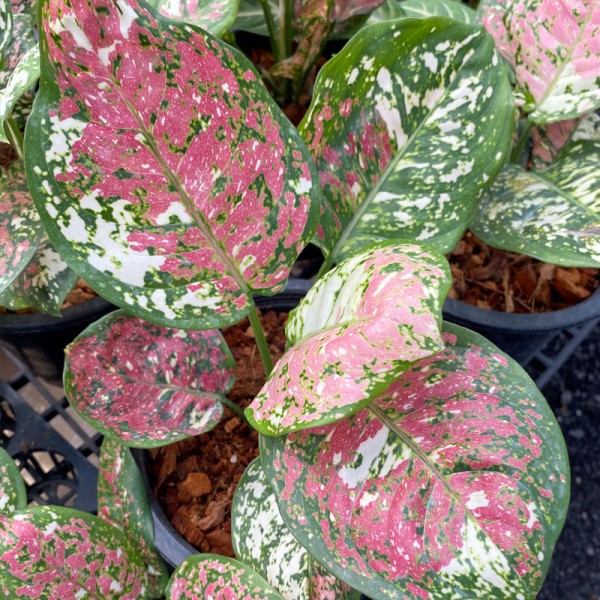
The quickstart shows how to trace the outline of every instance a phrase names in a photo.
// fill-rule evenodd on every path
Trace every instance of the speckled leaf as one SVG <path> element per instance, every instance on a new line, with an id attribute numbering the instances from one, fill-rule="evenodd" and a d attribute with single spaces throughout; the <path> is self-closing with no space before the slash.
<path id="1" fill-rule="evenodd" d="M 4 449 L 0 447 L 0 514 L 8 515 L 17 510 L 25 509 L 27 504 L 27 495 L 24 482 L 19 470 L 13 458 Z"/>
<path id="2" fill-rule="evenodd" d="M 130 452 L 129 448 L 110 436 L 106 436 L 102 443 L 99 464 L 98 495 L 98 517 L 116 527 L 127 536 L 142 559 L 146 569 L 148 582 L 149 598 L 162 598 L 169 576 L 166 566 L 154 547 L 154 523 L 144 484 L 138 467 Z"/>
<path id="3" fill-rule="evenodd" d="M 228 30 L 235 20 L 238 10 L 239 0 L 159 0 L 148 2 L 161 14 L 169 18 L 182 21 L 202 28 L 216 36 L 220 36 Z"/>
<path id="4" fill-rule="evenodd" d="M 252 291 L 270 294 L 283 289 L 293 260 L 314 231 L 316 214 L 314 172 L 305 144 L 269 95 L 249 61 L 242 54 L 198 28 L 165 19 L 134 3 L 78 0 L 66 4 L 60 0 L 45 0 L 41 7 L 42 79 L 26 132 L 28 181 L 51 240 L 69 265 L 104 297 L 136 315 L 169 326 L 206 329 L 236 322 L 253 308 Z"/>
<path id="5" fill-rule="evenodd" d="M 444 16 L 452 18 L 460 22 L 473 25 L 476 21 L 476 12 L 468 6 L 456 0 L 388 0 L 370 15 L 367 24 L 373 23 L 405 17 L 420 18 L 427 18 L 433 16 Z"/>
<path id="6" fill-rule="evenodd" d="M 78 277 L 68 266 L 52 246 L 45 235 L 40 242 L 33 257 L 5 291 L 0 293 L 0 305 L 15 311 L 30 308 L 38 312 L 58 316 L 65 299 L 77 281 Z"/>
<path id="7" fill-rule="evenodd" d="M 260 576 L 249 567 L 234 559 L 212 554 L 199 554 L 189 558 L 179 565 L 172 575 L 166 594 L 167 600 L 206 600 L 210 598 L 238 600 L 283 600 L 281 596 Z"/>
<path id="8" fill-rule="evenodd" d="M 579 141 L 573 143 L 562 152 L 554 163 L 546 169 L 537 171 L 527 171 L 516 165 L 508 165 L 502 172 L 481 204 L 471 229 L 479 236 L 492 246 L 533 256 L 545 262 L 565 266 L 600 267 L 600 149 L 600 141 Z"/>
<path id="9" fill-rule="evenodd" d="M 2 65 L 4 53 L 11 41 L 12 33 L 12 13 L 10 0 L 0 0 L 0 65 Z"/>
<path id="10" fill-rule="evenodd" d="M 128 315 L 121 311 L 115 311 L 91 325 L 67 348 L 64 380 L 65 392 L 69 401 L 82 417 L 102 433 L 116 436 L 129 446 L 149 448 L 162 445 L 210 430 L 219 422 L 222 414 L 222 403 L 234 380 L 235 363 L 220 331 L 187 331 L 155 325 Z"/>
<path id="11" fill-rule="evenodd" d="M 540 168 L 552 163 L 562 148 L 572 141 L 581 140 L 593 140 L 600 141 L 600 115 L 591 113 L 582 118 L 556 122 L 538 126 L 532 129 L 532 157 L 536 168 Z"/>
<path id="12" fill-rule="evenodd" d="M 286 600 L 359 600 L 358 593 L 328 573 L 295 539 L 281 518 L 274 494 L 261 466 L 259 458 L 256 458 L 246 469 L 236 488 L 232 509 L 232 541 L 236 557 L 262 575 L 282 596 Z"/>
<path id="13" fill-rule="evenodd" d="M 508 60 L 510 64 L 513 64 L 513 56 L 509 37 L 504 20 L 505 13 L 512 0 L 481 0 L 477 5 L 477 19 L 487 30 L 492 36 L 500 53 Z"/>
<path id="14" fill-rule="evenodd" d="M 348 259 L 319 279 L 289 317 L 285 335 L 292 346 L 276 364 L 265 385 L 245 412 L 250 423 L 264 435 L 277 435 L 338 420 L 357 411 L 383 390 L 412 363 L 440 350 L 442 346 L 440 329 L 442 305 L 450 285 L 450 274 L 447 260 L 432 247 L 413 244 L 387 245 L 374 246 Z"/>
<path id="15" fill-rule="evenodd" d="M 600 47 L 597 42 L 600 36 L 600 2 L 596 0 L 586 0 L 576 3 L 565 0 L 526 0 L 511 3 L 504 18 L 510 45 L 511 57 L 515 66 L 517 81 L 527 94 L 528 102 L 524 108 L 528 111 L 530 120 L 536 123 L 544 123 L 573 118 L 600 107 Z"/>
<path id="16" fill-rule="evenodd" d="M 507 74 L 495 51 L 493 41 L 481 27 L 467 26 L 442 17 L 418 20 L 408 19 L 376 24 L 361 31 L 320 72 L 311 106 L 300 127 L 320 171 L 322 195 L 322 215 L 318 238 L 324 252 L 336 261 L 370 242 L 383 239 L 414 239 L 430 241 L 444 252 L 454 248 L 472 216 L 476 203 L 504 162 L 510 147 L 513 104 Z"/>
<path id="17" fill-rule="evenodd" d="M 341 422 L 279 438 L 262 438 L 261 455 L 267 478 L 272 482 L 283 518 L 299 541 L 337 576 L 373 598 L 448 600 L 452 598 L 533 599 L 542 583 L 567 512 L 570 482 L 567 452 L 560 429 L 546 401 L 522 368 L 482 337 L 456 326 L 446 326 L 446 350 L 414 365 L 367 408 Z"/>
<path id="18" fill-rule="evenodd" d="M 0 575 L 0 587 L 4 592 L 6 598 L 41 598 L 54 599 L 101 598 L 105 600 L 141 600 L 147 597 L 147 582 L 143 564 L 125 537 L 117 529 L 88 513 L 61 507 L 39 506 L 7 516 L 0 515 L 0 559 L 3 565 Z"/>
<path id="19" fill-rule="evenodd" d="M 22 96 L 30 90 L 39 77 L 39 51 L 38 47 L 33 47 L 24 56 L 13 71 L 3 87 L 0 91 L 0 142 L 10 143 L 4 131 L 4 125 L 5 121 L 11 114 L 13 109 Z"/>
<path id="20" fill-rule="evenodd" d="M 44 232 L 40 219 L 28 190 L 22 163 L 17 162 L 4 169 L 0 167 L 0 293 L 7 289 L 15 279 L 26 267 L 33 256 Z"/>

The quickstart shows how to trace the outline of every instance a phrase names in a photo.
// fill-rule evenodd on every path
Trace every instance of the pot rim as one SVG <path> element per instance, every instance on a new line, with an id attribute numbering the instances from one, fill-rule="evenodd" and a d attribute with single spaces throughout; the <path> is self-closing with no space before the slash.
<path id="1" fill-rule="evenodd" d="M 455 299 L 447 298 L 443 308 L 444 317 L 450 320 L 457 320 L 463 323 L 472 323 L 479 327 L 514 333 L 541 333 L 569 328 L 600 317 L 600 287 L 598 287 L 590 297 L 570 307 L 549 312 L 522 314 L 508 313 L 480 308 Z"/>

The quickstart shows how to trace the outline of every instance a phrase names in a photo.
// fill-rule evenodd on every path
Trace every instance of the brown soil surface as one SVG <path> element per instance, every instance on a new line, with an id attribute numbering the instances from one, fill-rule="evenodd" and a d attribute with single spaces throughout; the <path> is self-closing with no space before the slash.
<path id="1" fill-rule="evenodd" d="M 548 264 L 526 256 L 492 248 L 485 244 L 470 232 L 467 232 L 449 258 L 453 279 L 453 286 L 449 296 L 481 308 L 499 311 L 519 313 L 544 312 L 565 308 L 588 298 L 600 284 L 600 270 L 592 268 L 564 268 Z"/>
<path id="2" fill-rule="evenodd" d="M 150 451 L 150 475 L 154 477 L 154 492 L 174 527 L 185 539 L 199 550 L 234 557 L 231 541 L 231 507 L 235 488 L 247 466 L 258 454 L 258 434 L 229 409 L 225 409 L 223 418 L 219 425 L 208 433 L 161 448 Z M 264 372 L 252 330 L 247 320 L 222 331 L 237 363 L 237 378 L 228 398 L 244 409 L 261 389 L 265 379 Z M 261 319 L 274 362 L 282 355 L 285 349 L 284 324 L 288 314 L 268 311 Z"/>

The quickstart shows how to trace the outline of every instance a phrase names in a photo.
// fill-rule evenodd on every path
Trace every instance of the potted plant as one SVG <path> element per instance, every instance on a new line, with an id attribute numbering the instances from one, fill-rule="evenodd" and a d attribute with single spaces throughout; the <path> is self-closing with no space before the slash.
<path id="1" fill-rule="evenodd" d="M 64 260 L 102 295 L 122 308 L 88 328 L 70 348 L 64 386 L 74 407 L 110 439 L 136 447 L 151 447 L 205 431 L 219 421 L 233 374 L 229 352 L 216 328 L 249 316 L 268 379 L 244 416 L 261 434 L 261 464 L 286 528 L 329 574 L 372 598 L 479 596 L 529 598 L 539 591 L 567 510 L 569 479 L 565 447 L 554 417 L 538 390 L 518 366 L 479 335 L 441 322 L 441 308 L 451 280 L 445 253 L 460 238 L 477 204 L 506 161 L 510 148 L 513 101 L 507 72 L 484 28 L 441 17 L 380 22 L 361 31 L 320 72 L 309 112 L 297 131 L 285 118 L 245 56 L 200 28 L 165 19 L 146 4 L 44 1 L 39 4 L 41 80 L 25 136 L 27 182 L 49 237 Z M 283 288 L 293 261 L 315 233 L 327 259 L 317 282 L 292 315 L 287 328 L 289 350 L 272 366 L 254 308 L 254 294 L 271 295 Z M 195 581 L 197 598 L 243 580 L 247 569 L 207 556 Z M 272 573 L 251 551 L 245 561 Z M 267 549 L 263 528 L 252 543 Z M 167 594 L 181 594 L 177 576 Z M 422 212 L 410 217 L 407 207 L 415 205 Z M 244 511 L 253 496 L 237 505 Z"/>
<path id="2" fill-rule="evenodd" d="M 470 229 L 491 247 L 528 255 L 552 265 L 567 267 L 600 267 L 596 167 L 599 153 L 596 112 L 600 99 L 597 83 L 599 63 L 593 46 L 597 37 L 598 13 L 593 2 L 580 13 L 562 5 L 560 13 L 549 2 L 499 2 L 483 0 L 478 9 L 480 19 L 494 39 L 512 75 L 517 127 L 511 158 L 479 205 Z M 453 300 L 448 301 L 445 313 L 452 321 L 474 328 L 493 340 L 524 364 L 559 331 L 600 317 L 600 290 L 589 298 L 571 307 L 547 313 L 531 314 L 498 314 Z"/>

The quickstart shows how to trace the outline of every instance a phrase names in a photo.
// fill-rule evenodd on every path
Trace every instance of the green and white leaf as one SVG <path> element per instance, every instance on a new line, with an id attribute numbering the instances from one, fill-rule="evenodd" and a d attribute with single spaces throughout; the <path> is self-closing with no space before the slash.
<path id="1" fill-rule="evenodd" d="M 16 511 L 25 509 L 27 505 L 27 494 L 24 481 L 14 460 L 4 449 L 0 447 L 0 514 L 8 515 Z"/>
<path id="2" fill-rule="evenodd" d="M 388 0 L 371 13 L 366 23 L 368 25 L 379 22 L 393 20 L 399 18 L 426 18 L 434 16 L 445 16 L 466 24 L 476 24 L 476 12 L 468 6 L 456 0 Z"/>
<path id="3" fill-rule="evenodd" d="M 336 421 L 357 411 L 368 403 L 414 362 L 439 351 L 442 347 L 441 331 L 441 308 L 452 280 L 447 261 L 434 247 L 426 245 L 385 243 L 372 246 L 349 258 L 320 278 L 290 315 L 286 330 L 287 340 L 291 346 L 274 367 L 261 391 L 245 411 L 248 422 L 262 434 L 275 436 Z"/>
<path id="4" fill-rule="evenodd" d="M 444 17 L 434 17 L 427 19 L 408 19 L 376 24 L 362 30 L 320 71 L 310 109 L 299 128 L 309 147 L 321 176 L 321 219 L 316 240 L 332 263 L 369 244 L 384 239 L 411 239 L 430 242 L 446 253 L 455 246 L 471 219 L 478 201 L 506 160 L 511 144 L 513 102 L 506 69 L 496 53 L 493 41 L 482 27 L 465 25 Z"/>
<path id="5" fill-rule="evenodd" d="M 297 541 L 285 524 L 279 512 L 275 496 L 257 457 L 246 469 L 236 488 L 232 509 L 232 541 L 235 554 L 237 558 L 257 571 L 280 593 L 285 600 L 321 600 L 327 598 L 338 600 L 358 600 L 359 594 L 327 572 Z"/>
<path id="6" fill-rule="evenodd" d="M 77 510 L 52 506 L 37 506 L 25 511 L 19 511 L 8 516 L 0 514 L 0 555 L 3 559 L 3 567 L 0 573 L 0 586 L 6 598 L 45 598 L 49 599 L 100 598 L 104 600 L 142 600 L 147 597 L 148 587 L 144 565 L 127 538 L 117 529 L 94 516 Z"/>
<path id="7" fill-rule="evenodd" d="M 220 599 L 267 600 L 283 600 L 281 595 L 276 592 L 263 578 L 248 566 L 234 559 L 214 554 L 197 554 L 183 561 L 175 570 L 172 575 L 166 591 L 166 600 L 207 600 L 211 598 Z"/>
<path id="8" fill-rule="evenodd" d="M 162 15 L 175 20 L 182 21 L 200 27 L 216 36 L 220 36 L 226 32 L 235 21 L 238 10 L 239 0 L 150 0 L 149 4 Z"/>
<path id="9" fill-rule="evenodd" d="M 7 289 L 27 266 L 34 255 L 44 233 L 43 226 L 28 189 L 22 162 L 14 162 L 6 168 L 0 168 L 0 293 Z"/>
<path id="10" fill-rule="evenodd" d="M 143 559 L 146 568 L 148 580 L 149 598 L 155 599 L 162 598 L 169 578 L 167 568 L 154 546 L 154 522 L 141 473 L 128 447 L 109 436 L 105 436 L 102 443 L 99 462 L 98 495 L 98 516 L 121 531 L 129 538 L 136 550 Z"/>
<path id="11" fill-rule="evenodd" d="M 21 98 L 26 93 L 30 90 L 38 79 L 40 74 L 39 55 L 39 49 L 36 45 L 26 53 L 13 71 L 3 87 L 0 91 L 0 142 L 8 143 L 9 141 L 4 131 L 4 125 L 5 121 L 11 114 L 16 104 Z"/>
<path id="12" fill-rule="evenodd" d="M 11 41 L 12 35 L 12 13 L 10 0 L 0 0 L 0 66 L 3 64 L 4 54 Z"/>
<path id="13" fill-rule="evenodd" d="M 491 246 L 529 255 L 549 263 L 563 266 L 600 267 L 600 150 L 600 141 L 579 141 L 571 144 L 560 153 L 553 165 L 541 171 L 527 171 L 516 165 L 508 165 L 502 172 L 482 202 L 471 226 L 472 231 Z"/>
<path id="14" fill-rule="evenodd" d="M 78 277 L 56 251 L 48 238 L 44 235 L 37 248 L 34 255 L 27 265 L 13 281 L 9 287 L 0 293 L 0 305 L 14 311 L 31 308 L 40 313 L 60 316 L 60 310 L 67 296 L 77 282 Z"/>

